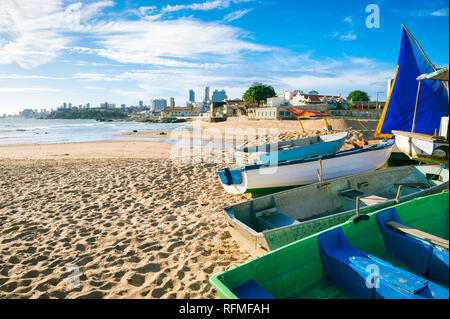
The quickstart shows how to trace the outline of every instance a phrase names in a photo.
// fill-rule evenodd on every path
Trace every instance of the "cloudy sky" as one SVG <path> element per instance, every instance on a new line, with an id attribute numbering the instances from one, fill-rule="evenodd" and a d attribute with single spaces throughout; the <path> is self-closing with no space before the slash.
<path id="1" fill-rule="evenodd" d="M 202 100 L 206 84 L 213 89 L 226 89 L 229 98 L 238 98 L 255 80 L 271 85 L 279 92 L 295 89 L 310 90 L 314 89 L 324 94 L 346 94 L 355 89 L 362 89 L 375 99 L 377 92 L 385 92 L 379 98 L 385 99 L 387 80 L 392 77 L 396 66 L 401 37 L 401 23 L 405 24 L 421 45 L 433 63 L 439 67 L 448 65 L 448 46 L 449 14 L 448 1 L 383 1 L 219 0 L 127 1 L 111 0 L 89 1 L 57 0 L 0 0 L 0 113 L 13 114 L 24 108 L 55 108 L 65 102 L 71 102 L 76 105 L 89 102 L 94 106 L 106 101 L 118 104 L 137 104 L 140 99 L 147 105 L 150 99 L 175 97 L 177 106 L 183 106 L 188 98 L 188 89 L 195 89 L 196 100 Z M 366 19 L 369 14 L 366 10 L 368 4 L 377 4 L 380 10 L 380 28 L 367 28 Z"/>

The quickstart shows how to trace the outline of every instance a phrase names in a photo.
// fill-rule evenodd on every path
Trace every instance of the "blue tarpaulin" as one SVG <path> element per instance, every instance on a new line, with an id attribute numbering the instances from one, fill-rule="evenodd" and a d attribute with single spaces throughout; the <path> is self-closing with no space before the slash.
<path id="1" fill-rule="evenodd" d="M 391 137 L 392 130 L 406 131 L 410 132 L 412 129 L 415 105 L 419 81 L 416 78 L 425 73 L 431 73 L 436 71 L 425 56 L 420 47 L 405 28 L 403 26 L 403 32 L 397 69 L 393 83 L 375 134 L 376 137 Z M 441 80 L 439 81 L 426 79 L 422 81 L 416 119 L 415 132 L 418 133 L 433 134 L 437 128 L 439 130 L 441 117 L 449 114 L 448 103 L 448 93 Z"/>

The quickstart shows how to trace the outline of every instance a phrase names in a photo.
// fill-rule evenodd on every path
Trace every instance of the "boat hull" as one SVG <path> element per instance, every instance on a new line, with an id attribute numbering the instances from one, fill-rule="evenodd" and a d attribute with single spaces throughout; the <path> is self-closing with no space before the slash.
<path id="1" fill-rule="evenodd" d="M 443 142 L 436 141 L 431 139 L 431 135 L 427 136 L 424 134 L 413 134 L 406 132 L 397 131 L 393 131 L 395 134 L 395 142 L 398 149 L 402 152 L 407 155 L 412 159 L 420 160 L 425 162 L 438 163 L 443 163 L 448 162 L 449 158 L 449 146 L 448 142 L 441 141 Z"/>

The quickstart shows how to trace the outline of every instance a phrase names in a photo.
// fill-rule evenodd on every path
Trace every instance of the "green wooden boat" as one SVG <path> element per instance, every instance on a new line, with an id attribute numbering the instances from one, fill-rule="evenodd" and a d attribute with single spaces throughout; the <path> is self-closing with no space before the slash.
<path id="1" fill-rule="evenodd" d="M 343 177 L 272 194 L 229 206 L 224 208 L 223 215 L 226 220 L 230 234 L 241 247 L 254 257 L 261 255 L 308 236 L 346 221 L 355 214 L 357 197 L 360 213 L 367 213 L 418 197 L 442 192 L 449 187 L 449 174 L 448 169 L 437 165 L 417 165 L 397 167 Z M 402 186 L 400 195 L 398 192 Z"/>
<path id="2" fill-rule="evenodd" d="M 448 250 L 449 228 L 449 193 L 445 192 L 418 198 L 364 215 L 359 215 L 358 220 L 351 220 L 283 247 L 219 274 L 213 275 L 210 279 L 220 298 L 231 299 L 267 298 L 284 299 L 392 298 L 441 298 L 448 299 Z M 399 257 L 398 252 L 393 252 L 391 244 L 382 231 L 380 218 L 393 211 L 406 228 L 419 229 L 427 234 L 423 239 L 395 231 L 401 240 L 409 241 L 415 248 L 433 246 L 441 256 L 441 263 L 438 267 L 434 277 L 429 278 L 430 270 L 417 270 L 420 263 L 430 259 L 421 257 L 418 251 L 406 245 L 397 245 L 403 255 Z M 368 258 L 381 268 L 378 279 L 381 284 L 372 286 L 364 286 L 365 275 L 369 276 L 372 272 L 359 266 Z M 440 250 L 431 244 L 433 236 L 447 243 L 447 249 Z M 345 267 L 333 273 L 333 261 L 346 256 L 347 251 L 350 257 L 337 265 Z M 435 278 L 440 278 L 444 281 L 437 284 Z"/>

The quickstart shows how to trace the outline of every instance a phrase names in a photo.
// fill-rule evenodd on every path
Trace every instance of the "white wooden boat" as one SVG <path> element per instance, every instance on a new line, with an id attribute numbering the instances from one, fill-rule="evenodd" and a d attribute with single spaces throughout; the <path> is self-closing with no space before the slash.
<path id="1" fill-rule="evenodd" d="M 427 162 L 444 162 L 449 160 L 449 144 L 445 137 L 433 135 L 392 130 L 395 137 L 396 145 L 400 151 L 408 155 L 411 159 L 415 159 Z"/>
<path id="2" fill-rule="evenodd" d="M 389 158 L 395 141 L 391 139 L 383 142 L 336 153 L 297 160 L 280 162 L 273 166 L 265 165 L 251 165 L 236 169 L 230 169 L 226 168 L 217 172 L 220 181 L 225 190 L 231 194 L 240 194 L 244 193 L 261 194 L 265 194 L 299 186 L 314 183 L 322 179 L 322 181 L 365 172 L 373 171 L 383 166 Z"/>
<path id="3" fill-rule="evenodd" d="M 253 256 L 258 256 L 346 221 L 356 214 L 357 198 L 359 198 L 359 211 L 361 215 L 414 198 L 449 190 L 449 169 L 438 165 L 407 166 L 395 167 L 338 178 L 328 181 L 295 188 L 225 207 L 223 213 L 228 225 L 228 231 L 241 247 Z"/>
<path id="4" fill-rule="evenodd" d="M 449 69 L 448 67 L 429 74 L 423 74 L 417 78 L 419 82 L 416 103 L 414 112 L 413 123 L 411 132 L 395 130 L 392 131 L 395 137 L 397 147 L 404 153 L 408 155 L 411 159 L 415 159 L 427 162 L 448 162 L 449 158 L 448 124 L 449 117 L 447 116 L 441 117 L 439 132 L 439 135 L 435 134 L 431 134 L 415 133 L 415 126 L 418 109 L 420 105 L 419 100 L 421 88 L 421 84 L 423 80 L 446 81 L 448 84 L 449 78 Z M 432 113 L 430 116 L 434 116 Z"/>
<path id="5" fill-rule="evenodd" d="M 337 152 L 343 146 L 348 134 L 347 132 L 340 132 L 336 133 L 322 135 L 299 139 L 268 144 L 264 145 L 247 147 L 238 149 L 235 152 L 236 163 L 240 166 L 259 164 L 268 164 L 282 161 L 300 159 L 319 155 L 323 155 Z"/>

